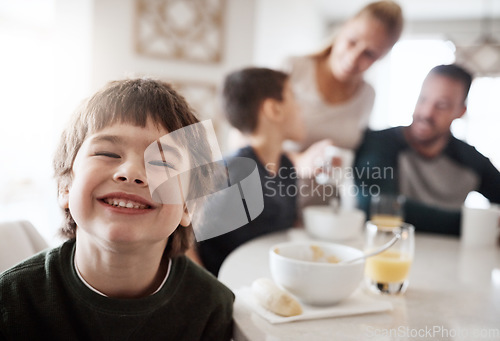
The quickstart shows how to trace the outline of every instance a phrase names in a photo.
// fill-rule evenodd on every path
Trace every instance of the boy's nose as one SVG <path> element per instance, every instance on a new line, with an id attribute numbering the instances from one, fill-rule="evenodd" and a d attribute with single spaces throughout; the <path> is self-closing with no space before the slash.
<path id="1" fill-rule="evenodd" d="M 117 177 L 117 180 L 123 182 L 132 182 L 132 181 L 138 184 L 144 184 L 144 181 L 140 179 L 134 179 L 131 181 L 130 181 L 131 179 L 130 179 L 125 176 L 121 176 Z"/>
<path id="2" fill-rule="evenodd" d="M 146 175 L 145 168 L 143 164 L 140 165 L 132 162 L 125 162 L 118 168 L 113 177 L 115 181 L 119 182 L 134 183 L 140 185 L 147 185 L 147 180 Z"/>

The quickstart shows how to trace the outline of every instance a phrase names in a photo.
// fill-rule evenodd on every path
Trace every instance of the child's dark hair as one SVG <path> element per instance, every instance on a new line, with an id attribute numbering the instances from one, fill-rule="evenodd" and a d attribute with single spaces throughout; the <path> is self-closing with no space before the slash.
<path id="1" fill-rule="evenodd" d="M 280 71 L 264 68 L 249 67 L 238 71 L 233 72 L 226 76 L 223 87 L 222 95 L 223 109 L 227 119 L 231 125 L 244 133 L 252 133 L 257 126 L 258 113 L 264 101 L 270 98 L 279 101 L 283 101 L 283 91 L 288 75 Z"/>
<path id="2" fill-rule="evenodd" d="M 445 76 L 452 79 L 459 81 L 463 84 L 464 88 L 464 95 L 463 99 L 466 100 L 470 89 L 473 78 L 470 72 L 460 66 L 456 64 L 451 64 L 447 65 L 439 65 L 432 68 L 429 74 L 435 74 Z"/>
<path id="3" fill-rule="evenodd" d="M 57 148 L 53 164 L 59 193 L 61 193 L 70 187 L 72 180 L 72 171 L 73 163 L 78 152 L 83 143 L 88 136 L 116 123 L 126 123 L 145 128 L 148 118 L 158 126 L 163 128 L 170 132 L 199 122 L 184 98 L 175 91 L 170 84 L 162 81 L 150 79 L 131 79 L 129 80 L 113 81 L 84 102 L 74 114 L 69 124 L 62 134 L 60 142 Z M 165 253 L 170 257 L 174 256 L 183 252 L 190 246 L 193 240 L 193 234 L 192 227 L 180 227 L 175 230 L 170 237 Z M 195 160 L 211 159 L 211 151 L 206 138 L 206 133 L 202 128 L 195 132 L 199 137 L 199 145 L 189 149 L 195 151 L 196 155 L 190 155 L 191 167 L 196 168 Z M 75 238 L 76 224 L 71 215 L 70 209 L 65 208 L 64 213 L 65 221 L 60 232 L 63 236 L 69 238 Z M 198 191 L 203 192 L 203 186 L 211 186 L 202 178 L 210 175 L 194 171 L 191 176 L 189 191 Z M 193 141 L 181 141 L 188 137 L 179 133 L 180 144 L 187 145 Z"/>

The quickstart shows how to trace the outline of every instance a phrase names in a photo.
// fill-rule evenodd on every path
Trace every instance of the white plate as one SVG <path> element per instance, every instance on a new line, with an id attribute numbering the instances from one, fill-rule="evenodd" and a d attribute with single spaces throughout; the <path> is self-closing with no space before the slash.
<path id="1" fill-rule="evenodd" d="M 259 305 L 254 298 L 251 287 L 243 287 L 235 291 L 236 298 L 241 301 L 252 310 L 272 324 L 277 324 L 303 320 L 307 320 L 316 319 L 346 316 L 389 311 L 393 308 L 391 303 L 386 301 L 373 299 L 365 295 L 361 290 L 357 290 L 354 294 L 345 300 L 333 306 L 321 307 L 302 304 L 303 312 L 301 315 L 286 317 L 280 316 L 273 313 Z"/>

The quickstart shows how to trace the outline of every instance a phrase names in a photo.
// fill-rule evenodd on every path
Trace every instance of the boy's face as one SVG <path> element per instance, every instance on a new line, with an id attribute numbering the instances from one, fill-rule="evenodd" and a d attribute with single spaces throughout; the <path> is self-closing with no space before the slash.
<path id="1" fill-rule="evenodd" d="M 156 127 L 149 119 L 145 128 L 126 124 L 113 124 L 87 137 L 77 154 L 72 169 L 72 183 L 65 193 L 61 194 L 61 204 L 65 207 L 69 207 L 71 214 L 77 225 L 77 235 L 83 232 L 103 241 L 114 242 L 164 242 L 179 224 L 186 226 L 190 224 L 189 215 L 182 204 L 160 205 L 152 200 L 148 186 L 144 161 L 144 151 L 153 142 L 168 133 L 165 129 Z M 185 154 L 179 151 L 183 157 L 171 152 L 164 156 L 171 160 L 170 166 L 190 164 Z M 158 161 L 158 167 L 165 167 L 162 163 Z"/>
<path id="2" fill-rule="evenodd" d="M 286 81 L 284 86 L 283 93 L 283 102 L 282 100 L 283 109 L 286 114 L 286 118 L 284 122 L 285 138 L 295 141 L 302 141 L 305 137 L 305 130 L 303 120 L 301 113 L 300 107 L 295 98 L 294 92 L 292 87 L 289 81 Z"/>

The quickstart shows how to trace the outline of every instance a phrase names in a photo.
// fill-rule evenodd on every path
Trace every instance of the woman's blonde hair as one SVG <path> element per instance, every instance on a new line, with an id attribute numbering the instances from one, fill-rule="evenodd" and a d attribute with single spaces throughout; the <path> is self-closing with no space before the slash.
<path id="1" fill-rule="evenodd" d="M 369 16 L 378 20 L 383 24 L 391 41 L 391 47 L 398 41 L 402 33 L 404 20 L 402 10 L 400 6 L 396 2 L 388 0 L 383 0 L 370 3 L 357 12 L 349 21 L 364 16 Z M 336 38 L 337 32 L 329 38 L 327 45 L 311 55 L 317 57 L 322 57 L 330 54 L 331 51 Z"/>

